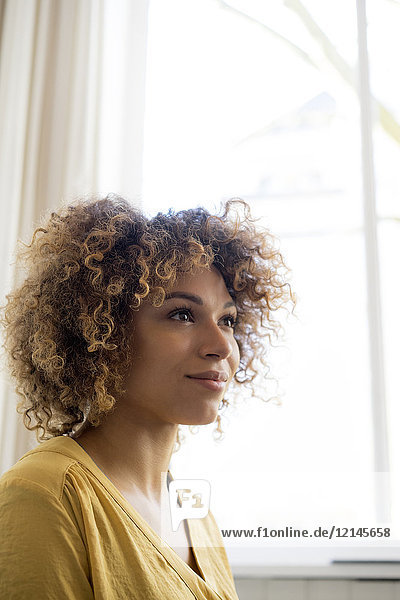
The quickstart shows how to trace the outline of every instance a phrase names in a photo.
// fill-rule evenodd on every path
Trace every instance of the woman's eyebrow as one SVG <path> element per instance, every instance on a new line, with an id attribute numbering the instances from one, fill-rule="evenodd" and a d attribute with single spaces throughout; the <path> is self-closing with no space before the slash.
<path id="1" fill-rule="evenodd" d="M 203 301 L 199 296 L 191 294 L 184 292 L 178 291 L 166 295 L 165 300 L 166 300 L 177 297 L 187 299 L 199 305 L 204 305 Z M 236 306 L 234 302 L 232 301 L 225 303 L 225 304 L 223 308 L 227 308 L 231 306 Z"/>

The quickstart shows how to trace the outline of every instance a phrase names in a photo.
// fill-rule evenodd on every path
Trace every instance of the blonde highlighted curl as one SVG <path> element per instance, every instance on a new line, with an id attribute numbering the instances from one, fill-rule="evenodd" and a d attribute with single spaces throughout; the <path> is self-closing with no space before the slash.
<path id="1" fill-rule="evenodd" d="M 273 317 L 274 311 L 296 303 L 287 278 L 288 270 L 276 245 L 276 239 L 267 230 L 255 227 L 248 205 L 241 199 L 225 201 L 220 217 L 200 207 L 176 212 L 170 210 L 150 218 L 119 196 L 110 195 L 102 199 L 80 200 L 51 215 L 46 225 L 35 230 L 31 243 L 19 252 L 19 262 L 26 270 L 25 281 L 8 295 L 1 322 L 5 328 L 5 347 L 11 372 L 17 383 L 17 392 L 21 398 L 17 405 L 17 412 L 23 415 L 25 428 L 35 430 L 38 441 L 70 433 L 83 424 L 97 426 L 115 406 L 117 396 L 124 393 L 124 383 L 132 361 L 130 325 L 135 312 L 146 297 L 156 306 L 160 306 L 179 275 L 195 268 L 216 266 L 238 308 L 238 321 L 234 333 L 240 352 L 240 366 L 234 378 L 237 384 L 250 385 L 258 373 L 254 361 L 259 361 L 269 370 L 265 357 L 265 336 L 270 341 L 279 334 L 282 325 Z M 217 432 L 221 431 L 219 418 Z"/>

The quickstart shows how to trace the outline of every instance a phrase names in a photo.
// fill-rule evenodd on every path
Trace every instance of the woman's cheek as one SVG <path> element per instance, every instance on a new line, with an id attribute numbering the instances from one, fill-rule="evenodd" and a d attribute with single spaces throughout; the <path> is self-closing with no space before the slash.
<path id="1" fill-rule="evenodd" d="M 240 352 L 238 344 L 236 340 L 234 338 L 233 343 L 233 348 L 232 355 L 234 358 L 235 367 L 234 371 L 236 372 L 237 368 L 238 369 L 240 361 Z"/>

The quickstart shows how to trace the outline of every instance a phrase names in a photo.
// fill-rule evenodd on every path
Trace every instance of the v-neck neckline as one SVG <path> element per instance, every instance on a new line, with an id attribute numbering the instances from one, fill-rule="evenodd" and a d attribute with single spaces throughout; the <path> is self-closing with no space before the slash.
<path id="1" fill-rule="evenodd" d="M 167 561 L 178 573 L 186 581 L 185 574 L 188 575 L 196 581 L 208 587 L 220 598 L 220 596 L 207 580 L 203 569 L 199 561 L 199 557 L 194 544 L 193 533 L 191 528 L 190 519 L 186 519 L 187 527 L 194 558 L 201 575 L 195 572 L 179 555 L 151 526 L 126 498 L 109 478 L 105 474 L 86 450 L 81 446 L 77 440 L 68 436 L 62 436 L 72 441 L 78 449 L 85 453 L 86 462 L 82 461 L 85 467 L 91 471 L 107 490 L 111 494 L 113 498 L 152 544 L 163 556 Z M 173 480 L 172 475 L 168 469 L 168 477 Z"/>

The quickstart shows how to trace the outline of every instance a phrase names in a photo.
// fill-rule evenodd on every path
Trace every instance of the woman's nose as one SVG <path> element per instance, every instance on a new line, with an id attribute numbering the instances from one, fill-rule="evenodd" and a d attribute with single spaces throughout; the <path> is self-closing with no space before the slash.
<path id="1" fill-rule="evenodd" d="M 222 359 L 226 359 L 232 354 L 233 348 L 232 346 L 233 342 L 233 338 L 229 331 L 225 331 L 216 323 L 210 323 L 202 328 L 200 343 L 200 352 L 202 356 L 208 356 L 210 355 L 217 356 Z"/>

